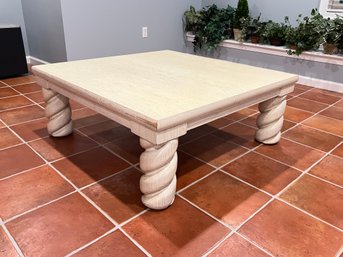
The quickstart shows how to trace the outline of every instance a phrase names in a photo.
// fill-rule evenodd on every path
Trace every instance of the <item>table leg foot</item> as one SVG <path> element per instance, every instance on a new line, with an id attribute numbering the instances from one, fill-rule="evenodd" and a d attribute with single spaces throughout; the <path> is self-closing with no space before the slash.
<path id="1" fill-rule="evenodd" d="M 145 150 L 140 157 L 140 167 L 144 174 L 141 178 L 140 183 L 140 189 L 143 194 L 142 199 L 143 204 L 149 208 L 158 210 L 165 209 L 173 203 L 175 197 L 176 187 L 177 154 L 178 140 L 176 139 L 167 142 L 161 145 L 155 145 L 141 138 L 140 143 Z"/>
<path id="2" fill-rule="evenodd" d="M 46 103 L 45 110 L 46 117 L 48 118 L 48 123 L 47 128 L 50 135 L 56 137 L 61 137 L 66 136 L 72 133 L 72 129 L 71 110 L 68 98 L 50 89 L 43 88 L 42 92 Z"/>
<path id="3" fill-rule="evenodd" d="M 259 104 L 259 109 L 261 113 L 257 119 L 257 125 L 258 129 L 255 136 L 256 140 L 264 144 L 275 144 L 280 141 L 281 135 L 281 129 L 283 125 L 283 120 L 284 120 L 283 116 L 285 111 L 286 105 L 286 96 L 282 96 L 280 97 L 276 97 L 268 100 Z"/>

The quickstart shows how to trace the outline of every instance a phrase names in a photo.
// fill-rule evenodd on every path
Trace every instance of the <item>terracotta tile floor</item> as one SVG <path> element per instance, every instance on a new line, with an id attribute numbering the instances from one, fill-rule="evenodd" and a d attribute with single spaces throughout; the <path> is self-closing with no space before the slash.
<path id="1" fill-rule="evenodd" d="M 239 257 L 252 256 L 309 256 L 335 257 L 343 254 L 343 94 L 300 85 L 289 95 L 281 143 L 271 146 L 263 146 L 254 141 L 255 123 L 258 112 L 256 105 L 222 118 L 193 130 L 180 139 L 177 195 L 174 204 L 165 211 L 151 211 L 144 207 L 140 200 L 139 181 L 141 174 L 138 163 L 141 151 L 137 136 L 131 134 L 129 130 L 76 102 L 71 103 L 73 111 L 74 133 L 66 138 L 50 138 L 47 132 L 41 92 L 32 75 L 0 80 L 0 256 L 49 256 L 107 256 L 235 256 Z"/>

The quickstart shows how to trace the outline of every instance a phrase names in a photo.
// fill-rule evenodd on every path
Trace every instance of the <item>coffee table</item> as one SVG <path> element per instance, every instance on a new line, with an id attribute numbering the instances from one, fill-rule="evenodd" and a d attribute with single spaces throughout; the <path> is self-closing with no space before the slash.
<path id="1" fill-rule="evenodd" d="M 75 100 L 101 114 L 123 125 L 140 137 L 140 144 L 145 150 L 140 157 L 140 167 L 143 173 L 140 182 L 143 204 L 152 209 L 163 209 L 171 205 L 175 197 L 176 185 L 177 156 L 178 138 L 192 129 L 257 103 L 261 113 L 257 119 L 256 140 L 265 144 L 276 144 L 280 139 L 287 94 L 293 91 L 295 82 L 299 79 L 296 75 L 219 60 L 171 51 L 159 51 L 144 53 L 34 66 L 32 70 L 43 89 L 43 93 L 46 104 L 45 110 L 48 121 L 48 133 L 55 138 L 72 134 L 71 109 L 69 103 L 69 98 Z"/>

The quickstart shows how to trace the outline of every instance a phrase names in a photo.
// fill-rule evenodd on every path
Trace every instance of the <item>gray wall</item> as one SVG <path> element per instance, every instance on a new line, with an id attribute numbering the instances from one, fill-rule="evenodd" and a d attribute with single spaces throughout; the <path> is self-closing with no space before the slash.
<path id="1" fill-rule="evenodd" d="M 283 21 L 285 16 L 289 16 L 290 19 L 293 25 L 298 15 L 298 14 L 309 15 L 313 8 L 319 8 L 319 4 L 320 0 L 289 0 L 285 1 L 277 0 L 248 0 L 250 12 L 251 15 L 255 17 L 261 13 L 261 18 L 264 20 L 268 20 L 270 19 L 279 22 Z M 229 3 L 232 7 L 236 8 L 238 0 L 202 0 L 202 5 L 203 7 L 214 3 L 220 7 L 226 7 Z"/>
<path id="2" fill-rule="evenodd" d="M 182 17 L 185 10 L 191 5 L 200 8 L 201 4 L 201 0 L 171 0 L 167 1 L 159 0 L 96 0 L 61 0 L 67 56 L 68 60 L 73 60 L 114 55 L 148 51 L 152 50 L 169 49 L 182 51 L 186 50 L 185 46 L 182 21 Z M 143 39 L 141 30 L 143 26 L 147 26 L 149 37 Z"/>
<path id="3" fill-rule="evenodd" d="M 30 55 L 48 62 L 57 62 L 66 60 L 66 52 L 61 10 L 60 0 L 22 0 L 23 10 L 27 33 L 30 51 Z M 73 12 L 77 12 L 81 9 L 77 9 Z"/>
<path id="4" fill-rule="evenodd" d="M 29 50 L 26 33 L 25 25 L 23 16 L 21 0 L 0 0 L 0 24 L 11 24 L 20 25 L 21 27 L 25 49 L 26 55 L 29 55 Z"/>

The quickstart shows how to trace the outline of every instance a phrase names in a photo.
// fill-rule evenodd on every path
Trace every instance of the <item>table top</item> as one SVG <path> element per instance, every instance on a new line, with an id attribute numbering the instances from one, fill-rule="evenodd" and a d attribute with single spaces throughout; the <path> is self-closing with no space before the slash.
<path id="1" fill-rule="evenodd" d="M 32 67 L 34 74 L 50 82 L 78 93 L 83 97 L 96 99 L 99 104 L 103 102 L 112 109 L 139 119 L 143 119 L 152 124 L 158 129 L 174 123 L 186 115 L 190 119 L 195 115 L 205 114 L 207 110 L 216 108 L 216 106 L 230 105 L 244 98 L 252 97 L 277 88 L 281 88 L 294 83 L 298 80 L 298 76 L 292 74 L 281 72 L 209 58 L 166 50 L 161 51 L 92 59 L 36 66 Z"/>

